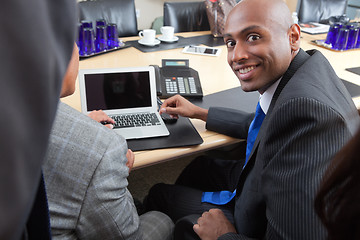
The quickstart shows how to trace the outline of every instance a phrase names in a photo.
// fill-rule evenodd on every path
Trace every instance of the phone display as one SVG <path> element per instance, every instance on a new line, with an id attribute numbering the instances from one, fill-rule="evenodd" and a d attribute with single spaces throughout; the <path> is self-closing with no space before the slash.
<path id="1" fill-rule="evenodd" d="M 182 52 L 185 53 L 195 54 L 211 56 L 219 56 L 220 52 L 221 54 L 221 49 L 219 48 L 208 47 L 202 46 L 185 46 Z"/>

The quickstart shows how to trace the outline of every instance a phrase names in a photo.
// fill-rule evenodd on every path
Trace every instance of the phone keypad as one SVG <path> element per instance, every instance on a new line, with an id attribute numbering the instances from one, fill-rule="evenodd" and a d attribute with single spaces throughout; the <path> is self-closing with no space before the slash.
<path id="1" fill-rule="evenodd" d="M 188 79 L 190 87 L 190 93 L 197 93 L 196 89 L 195 80 L 193 77 L 189 77 Z"/>
<path id="2" fill-rule="evenodd" d="M 196 94 L 197 92 L 195 83 L 195 79 L 192 77 L 172 77 L 170 78 L 165 78 L 165 82 L 166 92 L 169 94 L 178 94 L 176 93 L 185 94 Z"/>
<path id="3" fill-rule="evenodd" d="M 171 94 L 175 94 L 178 93 L 177 86 L 177 82 L 175 81 L 170 80 L 172 79 L 165 79 L 166 85 L 166 89 L 167 93 Z"/>

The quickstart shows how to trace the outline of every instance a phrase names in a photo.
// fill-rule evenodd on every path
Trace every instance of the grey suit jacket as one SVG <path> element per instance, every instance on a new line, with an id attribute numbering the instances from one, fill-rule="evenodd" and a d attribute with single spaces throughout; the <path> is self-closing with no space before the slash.
<path id="1" fill-rule="evenodd" d="M 123 137 L 63 103 L 60 103 L 50 138 L 48 150 L 43 168 L 48 196 L 52 233 L 54 239 L 140 239 L 138 230 L 139 224 L 139 218 L 131 195 L 127 189 L 127 178 L 129 170 L 126 166 L 126 160 L 127 144 Z"/>
<path id="2" fill-rule="evenodd" d="M 319 51 L 310 51 L 306 54 L 302 49 L 295 58 L 281 80 L 273 98 L 252 150 L 248 163 L 239 175 L 234 215 L 235 219 L 235 224 L 238 234 L 229 233 L 222 236 L 218 239 L 324 239 L 326 235 L 326 231 L 321 224 L 314 211 L 314 197 L 324 172 L 333 156 L 349 139 L 354 133 L 358 126 L 359 118 L 354 104 L 349 94 L 324 56 Z M 207 124 L 207 129 L 230 133 L 235 137 L 246 138 L 248 128 L 254 115 L 235 111 L 230 112 L 226 109 L 210 109 Z"/>

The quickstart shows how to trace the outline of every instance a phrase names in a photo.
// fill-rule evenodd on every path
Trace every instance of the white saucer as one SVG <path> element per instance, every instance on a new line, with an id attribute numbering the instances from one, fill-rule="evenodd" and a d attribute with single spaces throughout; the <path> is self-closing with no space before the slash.
<path id="1" fill-rule="evenodd" d="M 171 39 L 163 38 L 163 36 L 159 36 L 158 39 L 164 42 L 170 42 L 168 43 L 173 42 L 175 42 L 179 40 L 180 39 L 176 36 L 175 36 Z"/>
<path id="2" fill-rule="evenodd" d="M 153 43 L 143 42 L 143 39 L 138 40 L 138 43 L 146 46 L 154 46 L 160 44 L 160 41 L 157 39 L 155 39 Z"/>

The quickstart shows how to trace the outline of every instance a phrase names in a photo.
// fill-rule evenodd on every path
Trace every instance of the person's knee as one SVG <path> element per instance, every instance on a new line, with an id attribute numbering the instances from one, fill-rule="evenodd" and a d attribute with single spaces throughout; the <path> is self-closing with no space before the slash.
<path id="1" fill-rule="evenodd" d="M 166 193 L 166 189 L 168 188 L 168 184 L 161 183 L 157 183 L 159 184 L 156 184 L 152 187 L 151 188 L 147 197 L 149 199 L 153 199 L 158 200 L 163 198 Z"/>
<path id="2" fill-rule="evenodd" d="M 153 186 L 151 188 L 149 192 L 149 196 L 151 194 L 157 195 L 160 194 L 162 194 L 164 190 L 168 184 L 162 183 L 158 183 Z"/>
<path id="3" fill-rule="evenodd" d="M 166 196 L 165 198 L 166 192 L 167 184 L 161 183 L 159 183 L 150 188 L 149 195 L 145 197 L 144 202 L 144 206 L 146 210 L 147 211 L 156 210 L 161 211 L 163 210 L 162 206 L 164 206 L 164 202 L 166 198 Z"/>
<path id="4" fill-rule="evenodd" d="M 161 212 L 155 211 L 150 211 L 140 216 L 140 224 L 139 229 L 141 232 L 143 236 L 142 240 L 172 240 L 173 238 L 174 224 L 172 220 L 165 214 Z"/>
<path id="5" fill-rule="evenodd" d="M 200 239 L 194 231 L 193 229 L 193 225 L 197 223 L 198 218 L 202 216 L 199 214 L 193 214 L 184 217 L 178 220 L 176 223 L 174 231 L 174 239 L 177 240 L 198 240 Z"/>

